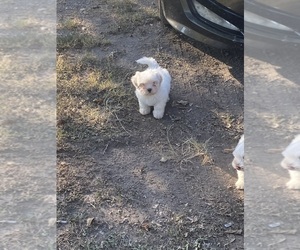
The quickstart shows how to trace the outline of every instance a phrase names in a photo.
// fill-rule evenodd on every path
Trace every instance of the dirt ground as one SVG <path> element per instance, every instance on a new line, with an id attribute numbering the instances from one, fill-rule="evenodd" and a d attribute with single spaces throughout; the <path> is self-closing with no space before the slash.
<path id="1" fill-rule="evenodd" d="M 58 200 L 58 249 L 239 249 L 243 249 L 243 191 L 235 190 L 236 174 L 231 166 L 232 152 L 243 130 L 243 51 L 217 50 L 189 40 L 170 29 L 161 25 L 158 15 L 158 7 L 155 1 L 136 0 L 112 1 L 99 0 L 81 1 L 58 0 L 57 4 L 58 26 L 57 78 L 58 168 L 57 180 Z M 157 121 L 152 115 L 142 116 L 138 111 L 138 107 L 130 77 L 143 67 L 134 61 L 143 56 L 153 56 L 160 65 L 168 69 L 172 77 L 170 100 L 163 119 Z"/>

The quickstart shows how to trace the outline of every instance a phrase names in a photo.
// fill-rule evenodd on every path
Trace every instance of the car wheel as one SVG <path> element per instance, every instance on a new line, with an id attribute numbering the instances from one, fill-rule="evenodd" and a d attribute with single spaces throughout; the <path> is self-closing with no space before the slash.
<path id="1" fill-rule="evenodd" d="M 163 9 L 163 5 L 162 0 L 158 0 L 159 14 L 160 19 L 162 24 L 167 26 L 171 26 L 170 25 L 166 18 L 165 17 Z"/>

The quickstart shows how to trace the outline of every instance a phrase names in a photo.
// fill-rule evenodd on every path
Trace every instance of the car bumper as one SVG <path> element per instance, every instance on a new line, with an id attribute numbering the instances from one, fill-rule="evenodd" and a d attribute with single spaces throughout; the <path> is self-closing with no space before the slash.
<path id="1" fill-rule="evenodd" d="M 236 32 L 236 34 L 232 34 L 235 32 L 226 32 L 229 30 L 221 27 L 215 27 L 218 25 L 211 25 L 203 19 L 201 20 L 192 10 L 188 1 L 184 0 L 174 0 L 172 1 L 162 1 L 161 6 L 164 16 L 170 25 L 175 29 L 181 33 L 185 34 L 185 35 L 203 43 L 208 44 L 214 47 L 221 48 L 230 48 L 234 47 L 243 48 L 243 36 L 242 32 Z"/>

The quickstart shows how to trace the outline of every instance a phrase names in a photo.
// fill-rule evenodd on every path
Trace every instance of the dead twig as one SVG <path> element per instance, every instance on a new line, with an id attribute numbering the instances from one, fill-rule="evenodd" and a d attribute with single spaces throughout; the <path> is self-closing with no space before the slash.
<path id="1" fill-rule="evenodd" d="M 104 149 L 102 153 L 104 155 L 105 154 L 107 149 L 109 145 L 109 144 L 108 142 Z"/>
<path id="2" fill-rule="evenodd" d="M 127 131 L 118 117 L 116 113 L 114 113 L 115 116 L 117 120 L 120 124 L 124 131 L 131 136 L 132 134 L 128 131 Z"/>

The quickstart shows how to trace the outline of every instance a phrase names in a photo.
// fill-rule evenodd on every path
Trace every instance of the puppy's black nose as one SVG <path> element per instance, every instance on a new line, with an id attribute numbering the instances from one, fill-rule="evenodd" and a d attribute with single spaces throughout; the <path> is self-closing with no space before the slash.
<path id="1" fill-rule="evenodd" d="M 152 90 L 153 89 L 149 88 L 147 90 L 150 94 Z"/>
<path id="2" fill-rule="evenodd" d="M 242 169 L 238 164 L 237 166 L 236 164 L 235 169 L 241 171 Z"/>

